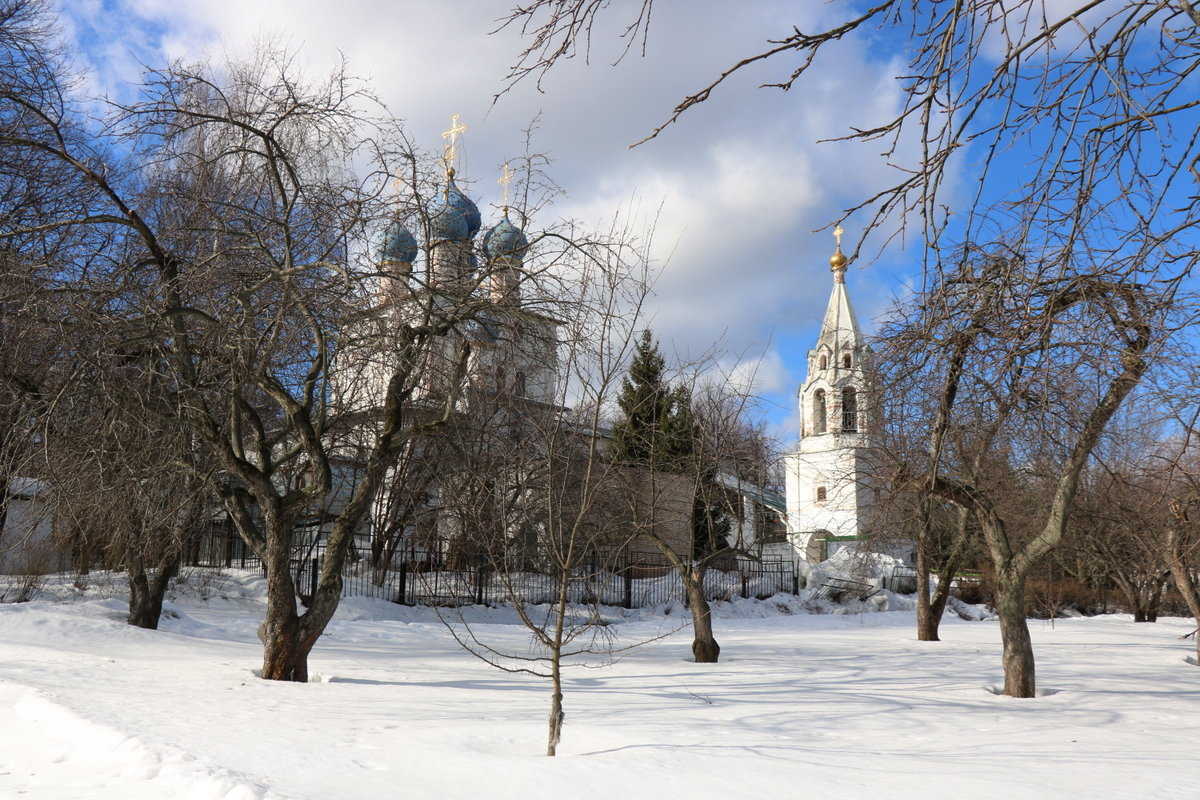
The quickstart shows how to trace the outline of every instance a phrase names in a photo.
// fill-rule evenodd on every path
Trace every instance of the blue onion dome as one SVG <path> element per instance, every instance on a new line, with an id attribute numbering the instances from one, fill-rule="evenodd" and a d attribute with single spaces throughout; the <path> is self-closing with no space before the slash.
<path id="1" fill-rule="evenodd" d="M 418 242 L 405 225 L 398 219 L 393 219 L 380 237 L 376 250 L 378 263 L 395 262 L 410 264 L 414 262 L 419 250 Z"/>
<path id="2" fill-rule="evenodd" d="M 448 176 L 448 181 L 441 203 L 430 209 L 430 236 L 432 241 L 465 241 L 474 237 L 481 227 L 481 216 L 477 206 L 455 185 L 452 171 Z"/>
<path id="3" fill-rule="evenodd" d="M 528 247 L 528 241 L 521 229 L 511 223 L 506 212 L 502 220 L 485 234 L 482 245 L 484 251 L 488 258 L 493 259 L 505 256 L 520 259 Z"/>

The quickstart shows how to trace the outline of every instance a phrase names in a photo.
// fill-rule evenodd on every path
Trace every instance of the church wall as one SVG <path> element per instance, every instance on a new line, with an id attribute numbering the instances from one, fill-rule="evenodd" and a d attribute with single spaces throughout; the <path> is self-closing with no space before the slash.
<path id="1" fill-rule="evenodd" d="M 691 477 L 632 467 L 624 467 L 617 470 L 619 493 L 622 502 L 604 511 L 623 521 L 622 526 L 627 532 L 622 538 L 630 542 L 635 550 L 654 550 L 654 544 L 638 532 L 650 532 L 659 537 L 684 558 L 691 558 L 693 546 L 692 514 L 695 494 L 693 481 Z"/>

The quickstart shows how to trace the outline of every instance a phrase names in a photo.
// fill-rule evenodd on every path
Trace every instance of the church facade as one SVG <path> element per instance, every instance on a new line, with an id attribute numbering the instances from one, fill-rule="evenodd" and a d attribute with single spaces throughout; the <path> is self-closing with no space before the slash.
<path id="1" fill-rule="evenodd" d="M 413 371 L 420 376 L 408 399 L 410 414 L 440 414 L 452 405 L 454 435 L 480 446 L 448 448 L 446 437 L 412 440 L 366 524 L 364 535 L 434 556 L 455 550 L 455 541 L 470 542 L 466 555 L 481 541 L 508 542 L 527 538 L 533 528 L 543 528 L 527 505 L 530 468 L 545 448 L 537 429 L 571 431 L 570 412 L 560 404 L 559 321 L 524 296 L 528 286 L 524 259 L 530 243 L 504 207 L 502 219 L 485 231 L 477 205 L 456 185 L 451 149 L 443 188 L 421 221 L 423 246 L 398 216 L 384 230 L 374 251 L 379 286 L 373 302 L 342 335 L 330 400 L 369 425 L 382 406 L 386 383 L 407 354 L 401 332 L 417 329 L 443 316 L 460 317 L 419 350 Z M 875 492 L 863 477 L 872 444 L 870 355 L 845 287 L 846 259 L 839 247 L 832 260 L 833 288 L 818 340 L 808 355 L 807 376 L 799 392 L 801 436 L 798 448 L 786 456 L 786 503 L 733 478 L 729 490 L 738 496 L 737 540 L 761 553 L 790 560 L 822 561 L 832 544 L 861 534 L 867 527 Z M 609 525 L 619 525 L 638 489 L 623 482 L 625 499 L 609 504 Z M 679 517 L 679 549 L 689 548 L 690 526 L 683 511 L 667 514 L 659 508 L 650 518 Z M 349 488 L 357 460 L 354 429 L 348 429 L 344 454 Z M 786 515 L 786 534 L 771 523 Z"/>
<path id="2" fill-rule="evenodd" d="M 845 283 L 847 259 L 840 249 L 841 228 L 836 230 L 840 242 L 830 261 L 833 283 L 832 290 L 815 346 L 808 351 L 806 376 L 797 393 L 801 435 L 796 450 L 785 455 L 788 549 L 798 560 L 821 561 L 847 542 L 861 537 L 869 530 L 879 491 L 871 476 L 870 460 L 876 432 L 876 415 L 871 355 L 855 315 Z"/>

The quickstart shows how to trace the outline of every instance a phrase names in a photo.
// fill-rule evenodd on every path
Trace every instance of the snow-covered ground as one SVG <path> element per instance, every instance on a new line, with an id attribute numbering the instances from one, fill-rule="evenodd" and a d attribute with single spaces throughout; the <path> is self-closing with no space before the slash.
<path id="1" fill-rule="evenodd" d="M 558 759 L 543 758 L 549 687 L 538 678 L 499 671 L 459 650 L 432 612 L 368 600 L 348 600 L 309 660 L 315 681 L 306 685 L 265 682 L 253 676 L 262 652 L 255 633 L 262 611 L 261 578 L 243 571 L 207 587 L 208 601 L 180 594 L 158 632 L 127 627 L 119 592 L 57 586 L 58 598 L 0 606 L 0 797 L 41 799 L 384 798 L 772 798 L 1193 798 L 1200 782 L 1200 671 L 1185 660 L 1192 651 L 1184 619 L 1136 625 L 1126 615 L 1032 623 L 1042 697 L 1019 701 L 993 693 L 1001 679 L 997 623 L 947 618 L 941 643 L 916 642 L 912 610 L 811 615 L 797 600 L 741 601 L 716 605 L 721 664 L 692 664 L 684 613 L 610 612 L 611 628 L 624 644 L 675 631 L 601 669 L 576 669 L 566 675 L 566 725 Z M 529 637 L 504 609 L 469 611 L 476 633 L 505 650 L 527 652 Z"/>

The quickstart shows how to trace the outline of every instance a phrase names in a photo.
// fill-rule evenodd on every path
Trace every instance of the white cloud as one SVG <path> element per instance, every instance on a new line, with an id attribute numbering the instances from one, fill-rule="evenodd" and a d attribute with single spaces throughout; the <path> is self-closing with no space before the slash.
<path id="1" fill-rule="evenodd" d="M 494 180 L 501 164 L 523 151 L 523 129 L 540 112 L 541 124 L 533 145 L 555 159 L 550 174 L 569 194 L 551 212 L 590 221 L 610 219 L 617 207 L 652 217 L 660 207 L 655 255 L 666 262 L 649 311 L 665 350 L 698 355 L 719 339 L 730 352 L 756 353 L 758 389 L 787 405 L 828 296 L 831 236 L 811 234 L 856 200 L 878 189 L 891 173 L 875 145 L 815 144 L 868 123 L 899 106 L 893 68 L 869 57 L 866 43 L 851 39 L 840 44 L 836 58 L 821 58 L 808 81 L 787 93 L 755 87 L 785 77 L 794 65 L 784 56 L 738 75 L 655 140 L 632 150 L 626 146 L 646 135 L 679 101 L 739 58 L 765 48 L 796 25 L 811 28 L 846 9 L 825 4 L 772 0 L 737 6 L 717 0 L 656 4 L 646 58 L 633 51 L 618 67 L 607 66 L 621 51 L 613 35 L 624 23 L 619 5 L 602 15 L 589 66 L 580 58 L 564 63 L 547 77 L 541 94 L 528 82 L 491 104 L 523 43 L 513 29 L 489 36 L 508 4 L 502 0 L 413 1 L 353 0 L 338 4 L 305 0 L 79 0 L 64 3 L 70 35 L 85 43 L 88 58 L 109 86 L 136 78 L 139 63 L 161 64 L 172 58 L 198 58 L 207 47 L 245 53 L 266 35 L 299 49 L 315 73 L 344 53 L 353 73 L 365 76 L 421 147 L 436 151 L 451 113 L 459 113 L 470 128 L 463 140 L 463 180 L 488 218 L 500 197 Z M 867 307 L 878 308 L 890 292 L 877 279 L 865 293 Z M 917 157 L 902 147 L 898 161 Z"/>

